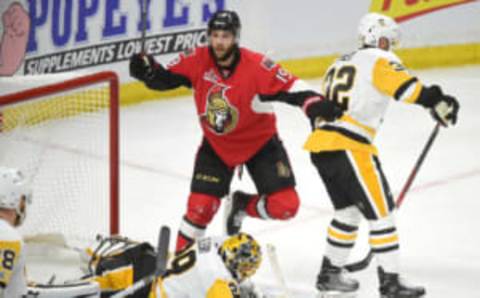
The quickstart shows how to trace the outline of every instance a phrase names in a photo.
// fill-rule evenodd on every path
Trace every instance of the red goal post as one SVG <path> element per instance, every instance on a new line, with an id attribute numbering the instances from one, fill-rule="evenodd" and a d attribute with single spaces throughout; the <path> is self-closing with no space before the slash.
<path id="1" fill-rule="evenodd" d="M 0 88 L 10 87 L 17 80 L 22 89 L 14 88 L 13 92 L 0 96 L 0 163 L 5 166 L 17 167 L 27 172 L 33 182 L 33 206 L 38 205 L 36 213 L 45 213 L 35 222 L 29 224 L 29 219 L 37 214 L 28 214 L 25 224 L 27 233 L 37 233 L 38 226 L 53 221 L 55 216 L 61 216 L 60 221 L 52 223 L 53 231 L 40 229 L 39 233 L 64 233 L 81 234 L 66 236 L 90 237 L 95 233 L 119 234 L 119 82 L 116 73 L 107 71 L 63 79 L 61 75 L 52 82 L 49 77 L 43 84 L 41 76 L 35 76 L 41 82 L 39 86 L 26 89 L 22 86 L 28 86 L 30 78 L 25 75 L 7 79 L 0 78 Z M 106 219 L 90 225 L 81 221 L 95 221 L 97 217 L 108 217 L 108 227 L 104 227 Z M 68 222 L 78 216 L 79 222 Z M 58 206 L 65 203 L 69 205 L 62 209 Z M 42 189 L 37 196 L 36 191 L 38 187 Z M 105 211 L 98 211 L 104 207 L 108 205 Z M 45 211 L 38 211 L 45 205 Z M 57 194 L 54 186 L 60 189 Z M 90 231 L 98 227 L 99 231 Z M 108 182 L 108 186 L 100 185 Z M 47 200 L 55 200 L 51 204 Z M 69 200 L 79 201 L 73 203 Z"/>

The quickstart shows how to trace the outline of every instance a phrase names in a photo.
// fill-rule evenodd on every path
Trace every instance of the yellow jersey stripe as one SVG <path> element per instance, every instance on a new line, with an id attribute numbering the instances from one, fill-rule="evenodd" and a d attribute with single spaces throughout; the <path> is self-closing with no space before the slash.
<path id="1" fill-rule="evenodd" d="M 390 236 L 378 238 L 371 238 L 369 239 L 369 243 L 373 246 L 379 246 L 383 245 L 390 244 L 398 243 L 399 241 L 398 235 L 396 234 Z"/>
<path id="2" fill-rule="evenodd" d="M 402 68 L 395 68 L 395 64 L 391 64 L 387 59 L 383 58 L 379 58 L 376 62 L 373 69 L 372 80 L 373 85 L 379 90 L 384 93 L 394 98 L 396 92 L 404 83 L 413 78 L 407 71 Z"/>
<path id="3" fill-rule="evenodd" d="M 310 134 L 307 140 L 304 145 L 304 149 L 311 152 L 317 153 L 325 151 L 334 151 L 345 150 L 365 152 L 370 153 L 368 154 L 378 155 L 378 151 L 376 147 L 372 144 L 367 144 L 359 142 L 341 134 L 341 133 L 334 131 L 329 131 L 320 129 L 316 129 L 315 131 Z"/>
<path id="4" fill-rule="evenodd" d="M 373 162 L 370 154 L 363 152 L 356 152 L 352 151 L 351 154 L 358 168 L 358 170 L 362 180 L 367 188 L 366 190 L 371 201 L 375 208 L 378 212 L 378 216 L 382 218 L 388 215 L 389 213 L 388 205 L 382 189 L 380 176 L 378 177 L 376 169 Z M 365 156 L 368 154 L 370 156 Z"/>
<path id="5" fill-rule="evenodd" d="M 350 116 L 346 114 L 344 114 L 339 120 L 339 121 L 343 121 L 351 124 L 361 128 L 369 134 L 372 138 L 375 136 L 376 132 L 377 131 L 373 128 L 369 126 L 363 124 L 356 120 Z"/>
<path id="6" fill-rule="evenodd" d="M 357 236 L 357 234 L 356 232 L 351 234 L 342 233 L 338 231 L 336 231 L 330 227 L 328 229 L 328 235 L 333 238 L 336 239 L 338 239 L 346 241 L 352 241 L 356 240 Z"/>

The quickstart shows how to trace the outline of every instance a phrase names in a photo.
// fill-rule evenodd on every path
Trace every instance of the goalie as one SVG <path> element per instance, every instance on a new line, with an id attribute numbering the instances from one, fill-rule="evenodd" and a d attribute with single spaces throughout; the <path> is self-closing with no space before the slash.
<path id="1" fill-rule="evenodd" d="M 261 248 L 257 241 L 251 236 L 245 233 L 240 233 L 227 238 L 219 237 L 211 237 L 203 238 L 191 245 L 171 259 L 166 273 L 152 284 L 146 286 L 128 297 L 135 298 L 191 298 L 196 297 L 219 298 L 256 298 L 262 295 L 249 279 L 260 266 L 262 259 Z M 110 237 L 102 240 L 92 254 L 89 264 L 90 275 L 82 278 L 83 281 L 98 284 L 100 287 L 101 297 L 122 296 L 122 291 L 133 285 L 137 281 L 155 272 L 156 255 L 151 245 L 147 243 L 137 243 L 121 237 Z"/>
<path id="2" fill-rule="evenodd" d="M 153 247 L 148 243 L 135 242 L 123 237 L 115 236 L 101 239 L 96 248 L 90 251 L 91 256 L 88 262 L 88 274 L 76 281 L 60 285 L 39 285 L 28 287 L 28 294 L 24 296 L 6 296 L 4 297 L 67 298 L 97 298 L 101 297 L 158 298 L 191 298 L 195 297 L 218 298 L 257 298 L 264 297 L 249 279 L 260 266 L 262 259 L 261 248 L 257 241 L 251 236 L 243 232 L 226 238 L 222 237 L 212 237 L 202 238 L 169 260 L 169 265 L 164 275 L 130 295 L 125 290 L 146 277 L 155 274 L 156 254 Z"/>
<path id="3" fill-rule="evenodd" d="M 121 291 L 147 275 L 154 274 L 156 253 L 150 244 L 136 242 L 120 237 L 103 238 L 92 252 L 88 264 L 89 274 L 76 281 L 61 285 L 43 285 L 27 286 L 27 279 L 25 275 L 25 247 L 22 237 L 16 228 L 22 224 L 26 216 L 26 207 L 32 200 L 32 192 L 28 181 L 19 170 L 4 167 L 0 167 L 0 298 L 71 298 L 76 297 L 89 298 L 109 297 Z M 222 297 L 262 297 L 248 278 L 255 274 L 261 263 L 262 257 L 260 246 L 256 240 L 248 234 L 241 233 L 225 238 L 204 238 L 193 244 L 172 259 L 165 275 L 153 284 L 129 296 L 133 298 L 198 297 L 218 298 Z"/>
<path id="4" fill-rule="evenodd" d="M 262 256 L 260 245 L 253 237 L 245 233 L 240 233 L 227 238 L 219 237 L 211 237 L 203 238 L 191 245 L 171 259 L 166 273 L 152 284 L 127 297 L 144 298 L 191 298 L 196 297 L 219 298 L 261 297 L 259 290 L 249 281 L 261 264 Z M 142 278 L 155 272 L 155 254 L 152 247 L 146 243 L 138 244 L 116 238 L 108 238 L 95 251 L 90 262 L 90 271 L 94 274 L 86 279 L 100 284 L 103 298 L 120 292 Z M 118 249 L 119 245 L 124 245 L 125 249 Z"/>

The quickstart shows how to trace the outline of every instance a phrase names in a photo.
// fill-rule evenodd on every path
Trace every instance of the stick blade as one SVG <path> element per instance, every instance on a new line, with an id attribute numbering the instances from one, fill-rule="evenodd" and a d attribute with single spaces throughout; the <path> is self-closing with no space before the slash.
<path id="1" fill-rule="evenodd" d="M 345 265 L 344 268 L 345 269 L 349 272 L 357 272 L 366 269 L 370 264 L 374 256 L 372 251 L 370 250 L 366 257 L 356 262 Z"/>

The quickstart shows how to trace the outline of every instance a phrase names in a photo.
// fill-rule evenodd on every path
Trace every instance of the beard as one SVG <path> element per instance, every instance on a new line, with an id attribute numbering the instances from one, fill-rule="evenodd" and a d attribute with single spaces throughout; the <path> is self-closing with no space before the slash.
<path id="1" fill-rule="evenodd" d="M 219 62 L 223 62 L 229 59 L 236 50 L 239 47 L 235 44 L 233 45 L 225 51 L 222 52 L 224 52 L 223 55 L 219 55 L 216 50 L 212 48 L 212 51 L 214 55 L 216 60 Z"/>

